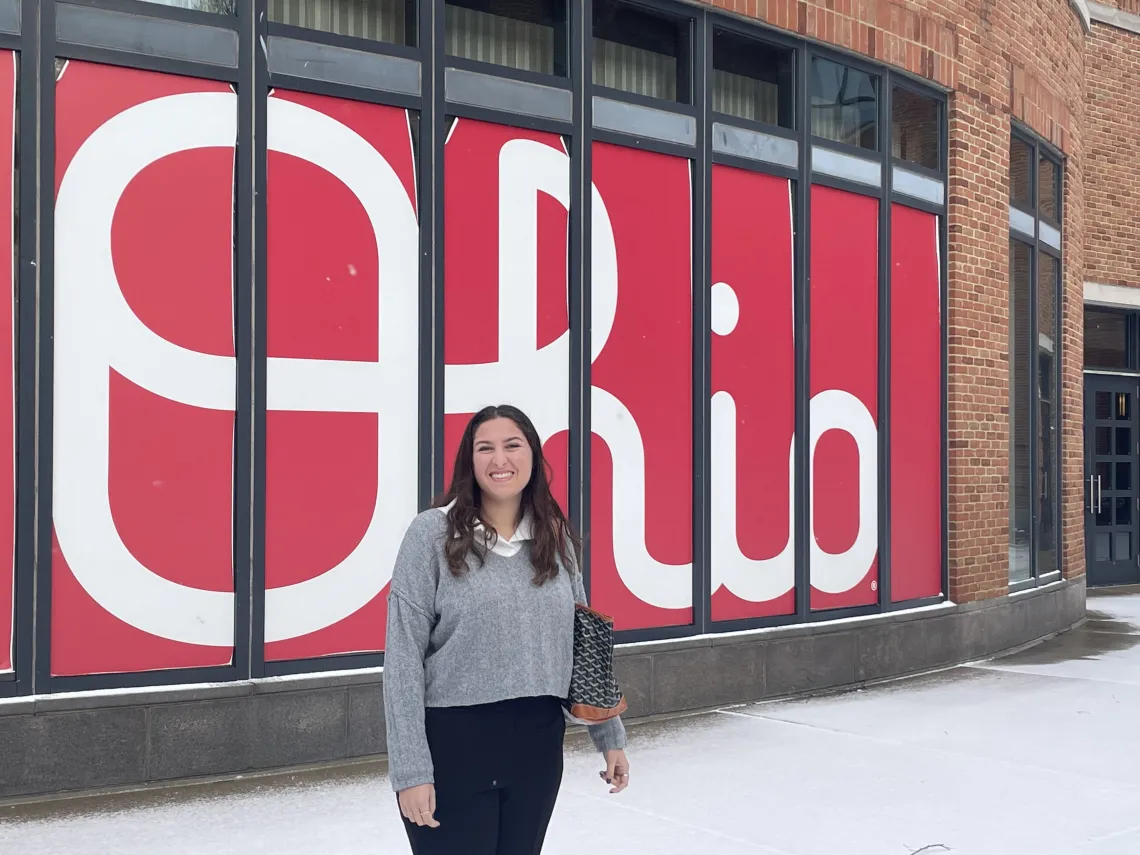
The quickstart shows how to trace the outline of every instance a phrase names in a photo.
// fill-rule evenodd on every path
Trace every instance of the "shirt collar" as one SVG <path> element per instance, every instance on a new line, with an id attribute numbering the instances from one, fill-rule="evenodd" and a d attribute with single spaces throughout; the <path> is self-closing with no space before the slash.
<path id="1" fill-rule="evenodd" d="M 504 557 L 512 557 L 520 551 L 523 543 L 533 538 L 533 520 L 531 514 L 527 510 L 511 538 L 505 539 L 496 535 L 490 548 L 494 552 Z M 445 514 L 455 505 L 455 500 L 438 509 Z M 486 530 L 480 521 L 475 523 L 475 529 L 481 532 Z"/>

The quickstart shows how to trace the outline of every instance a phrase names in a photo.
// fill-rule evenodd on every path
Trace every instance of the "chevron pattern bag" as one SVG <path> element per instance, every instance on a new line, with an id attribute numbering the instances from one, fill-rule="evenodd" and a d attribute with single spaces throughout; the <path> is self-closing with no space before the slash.
<path id="1" fill-rule="evenodd" d="M 574 613 L 573 664 L 569 695 L 565 704 L 571 716 L 588 724 L 596 724 L 617 717 L 627 709 L 627 704 L 618 687 L 613 667 L 613 619 L 580 604 L 576 604 Z"/>

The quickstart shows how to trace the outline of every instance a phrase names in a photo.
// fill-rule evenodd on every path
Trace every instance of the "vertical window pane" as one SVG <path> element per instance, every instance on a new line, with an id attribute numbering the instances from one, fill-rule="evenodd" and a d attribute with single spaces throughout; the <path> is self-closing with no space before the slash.
<path id="1" fill-rule="evenodd" d="M 1014 138 L 1011 143 L 1010 156 L 1010 202 L 1031 210 L 1033 204 L 1032 191 L 1033 153 L 1032 147 L 1024 141 Z"/>
<path id="2" fill-rule="evenodd" d="M 445 8 L 446 54 L 537 73 L 566 75 L 568 71 L 566 33 L 566 0 L 448 0 Z"/>
<path id="3" fill-rule="evenodd" d="M 1124 314 L 1115 312 L 1086 308 L 1084 315 L 1084 367 L 1089 368 L 1098 368 L 1127 370 L 1129 366 L 1127 348 L 1127 320 Z"/>
<path id="4" fill-rule="evenodd" d="M 892 94 L 892 157 L 912 162 L 933 170 L 940 169 L 939 152 L 940 111 L 938 102 L 905 89 L 895 88 Z"/>
<path id="5" fill-rule="evenodd" d="M 838 142 L 870 149 L 877 148 L 877 80 L 868 74 L 827 60 L 817 58 L 812 60 L 810 77 L 811 95 L 811 131 L 814 135 Z"/>
<path id="6" fill-rule="evenodd" d="M 790 128 L 794 126 L 794 85 L 792 52 L 726 32 L 716 31 L 714 35 L 713 58 L 713 111 L 745 119 Z"/>
<path id="7" fill-rule="evenodd" d="M 595 0 L 593 7 L 593 31 L 594 41 L 593 82 L 597 85 L 655 98 L 690 103 L 688 24 L 661 17 L 614 0 Z"/>
<path id="8" fill-rule="evenodd" d="M 1019 242 L 1010 242 L 1009 361 L 1010 400 L 1009 405 L 1009 522 L 1010 582 L 1022 581 L 1032 577 L 1031 536 L 1030 409 L 1031 403 L 1030 372 L 1030 329 L 1031 248 Z"/>
<path id="9" fill-rule="evenodd" d="M 1057 259 L 1043 252 L 1038 252 L 1037 310 L 1038 415 L 1037 438 L 1038 445 L 1036 486 L 1039 512 L 1037 551 L 1037 574 L 1052 572 L 1059 567 L 1057 554 L 1059 467 L 1059 437 L 1056 424 L 1059 356 L 1057 344 L 1058 334 L 1057 300 L 1060 266 Z"/>
<path id="10" fill-rule="evenodd" d="M 411 41 L 408 37 L 410 26 L 414 21 L 414 8 L 405 0 L 267 0 L 268 19 L 272 22 L 353 37 L 396 44 L 406 44 Z M 227 1 L 236 6 L 236 0 Z"/>
<path id="11" fill-rule="evenodd" d="M 1057 222 L 1060 208 L 1060 196 L 1059 165 L 1045 157 L 1040 158 L 1038 170 L 1038 207 L 1039 215 Z"/>

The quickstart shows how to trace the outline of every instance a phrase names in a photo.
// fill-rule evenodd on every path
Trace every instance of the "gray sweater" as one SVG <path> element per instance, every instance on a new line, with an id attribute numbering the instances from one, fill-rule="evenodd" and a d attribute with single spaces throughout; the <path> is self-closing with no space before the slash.
<path id="1" fill-rule="evenodd" d="M 487 552 L 483 567 L 473 555 L 468 558 L 468 573 L 457 579 L 448 568 L 444 548 L 446 515 L 436 508 L 419 514 L 407 530 L 396 560 L 390 592 L 383 682 L 391 785 L 395 791 L 434 781 L 433 763 L 425 735 L 424 708 L 476 705 L 530 696 L 568 696 L 573 658 L 573 606 L 586 601 L 578 568 L 563 569 L 554 580 L 535 586 L 527 542 L 529 524 L 526 520 L 514 537 Z M 625 732 L 620 717 L 588 728 L 598 751 L 625 748 Z"/>

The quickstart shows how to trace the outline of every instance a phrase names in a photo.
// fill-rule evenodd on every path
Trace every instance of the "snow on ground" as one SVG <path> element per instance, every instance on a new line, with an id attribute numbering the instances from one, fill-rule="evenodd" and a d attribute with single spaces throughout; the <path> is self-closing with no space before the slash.
<path id="1" fill-rule="evenodd" d="M 847 694 L 735 708 L 631 728 L 632 786 L 622 795 L 610 796 L 597 776 L 600 761 L 579 738 L 569 748 L 564 786 L 543 855 L 604 851 L 609 855 L 899 855 L 948 852 L 978 855 L 1136 855 L 1140 852 L 1140 595 L 1090 597 L 1087 627 L 1012 657 Z M 0 809 L 0 855 L 405 855 L 407 848 L 382 763 L 368 763 L 300 774 Z"/>

